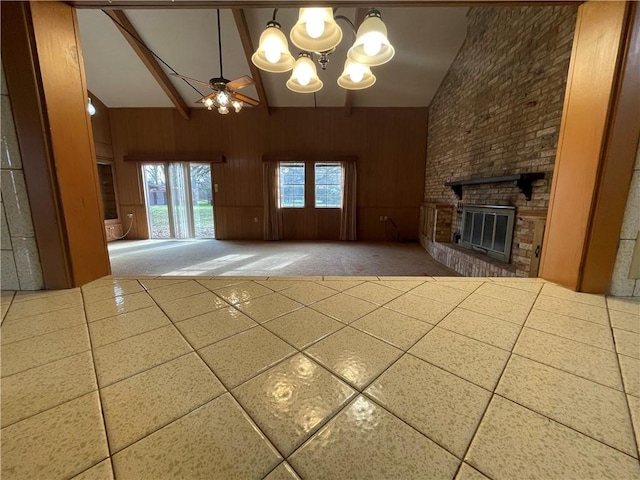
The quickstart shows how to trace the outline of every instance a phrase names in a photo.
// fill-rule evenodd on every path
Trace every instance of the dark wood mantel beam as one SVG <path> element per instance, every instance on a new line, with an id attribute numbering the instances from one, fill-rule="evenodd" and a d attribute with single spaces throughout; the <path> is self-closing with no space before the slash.
<path id="1" fill-rule="evenodd" d="M 120 10 L 109 10 L 105 9 L 104 12 L 112 19 L 119 30 L 162 89 L 169 98 L 182 117 L 188 120 L 190 117 L 190 109 L 156 59 L 149 50 L 139 43 L 132 35 L 141 40 L 140 36 L 126 15 L 124 11 Z"/>
<path id="2" fill-rule="evenodd" d="M 260 70 L 255 66 L 251 60 L 251 57 L 255 51 L 250 34 L 244 11 L 243 9 L 233 9 L 232 11 L 238 32 L 240 36 L 243 47 L 253 80 L 254 80 L 261 108 L 263 108 L 266 113 L 269 114 L 269 105 L 265 89 L 262 80 Z"/>

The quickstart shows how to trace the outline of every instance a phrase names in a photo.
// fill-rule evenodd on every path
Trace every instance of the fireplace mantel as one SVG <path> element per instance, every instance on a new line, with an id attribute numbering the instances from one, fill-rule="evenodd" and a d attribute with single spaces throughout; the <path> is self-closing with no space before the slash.
<path id="1" fill-rule="evenodd" d="M 462 199 L 463 186 L 496 183 L 502 183 L 515 181 L 517 186 L 521 193 L 523 193 L 527 201 L 531 201 L 532 191 L 532 182 L 538 180 L 543 179 L 545 175 L 544 172 L 533 172 L 531 173 L 524 173 L 509 175 L 489 177 L 485 177 L 466 179 L 447 182 L 443 185 L 450 187 L 454 192 L 458 199 Z"/>

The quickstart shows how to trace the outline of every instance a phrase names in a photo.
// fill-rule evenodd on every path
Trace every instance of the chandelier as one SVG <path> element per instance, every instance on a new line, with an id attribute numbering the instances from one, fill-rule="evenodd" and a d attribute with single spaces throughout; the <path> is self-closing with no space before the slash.
<path id="1" fill-rule="evenodd" d="M 297 93 L 314 93 L 322 89 L 323 83 L 318 76 L 316 66 L 313 60 L 313 54 L 317 55 L 322 70 L 326 70 L 330 55 L 342 41 L 343 33 L 336 20 L 345 21 L 352 29 L 355 39 L 348 51 L 343 72 L 337 80 L 339 86 L 348 90 L 361 90 L 371 86 L 377 81 L 370 68 L 384 64 L 391 60 L 395 52 L 387 37 L 387 30 L 378 10 L 370 8 L 358 30 L 348 18 L 341 15 L 334 16 L 334 11 L 330 8 L 300 8 L 298 20 L 289 33 L 291 42 L 301 50 L 296 61 L 289 50 L 287 39 L 276 19 L 278 9 L 274 9 L 273 16 L 261 35 L 258 48 L 251 58 L 253 64 L 264 71 L 274 73 L 293 72 L 286 84 L 287 88 Z"/>

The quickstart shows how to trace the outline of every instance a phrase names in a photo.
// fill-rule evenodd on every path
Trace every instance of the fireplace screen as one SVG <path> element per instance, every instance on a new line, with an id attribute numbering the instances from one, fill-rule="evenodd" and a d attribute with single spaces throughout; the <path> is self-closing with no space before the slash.
<path id="1" fill-rule="evenodd" d="M 515 211 L 515 207 L 491 206 L 464 206 L 462 216 L 462 227 L 461 246 L 481 252 L 493 258 L 509 263 L 511 250 Z"/>

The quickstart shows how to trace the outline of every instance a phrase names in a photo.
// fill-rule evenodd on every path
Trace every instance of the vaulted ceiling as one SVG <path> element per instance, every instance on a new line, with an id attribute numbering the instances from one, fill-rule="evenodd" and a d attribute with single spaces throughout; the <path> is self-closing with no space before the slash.
<path id="1" fill-rule="evenodd" d="M 427 107 L 465 38 L 467 7 L 421 7 L 380 9 L 397 54 L 389 63 L 372 69 L 378 80 L 372 88 L 352 93 L 351 102 L 352 106 L 381 107 Z M 172 103 L 109 17 L 100 9 L 78 9 L 78 17 L 88 88 L 109 107 L 173 107 Z M 152 51 L 179 73 L 205 81 L 219 74 L 216 9 L 132 9 L 124 11 L 141 38 Z M 317 71 L 325 87 L 315 95 L 293 93 L 284 86 L 289 74 L 260 73 L 270 107 L 309 106 L 330 107 L 344 106 L 346 92 L 335 83 L 343 68 L 347 50 L 353 40 L 352 32 L 341 23 L 344 34 L 342 42 L 330 57 L 329 68 Z M 252 74 L 231 9 L 222 9 L 221 24 L 224 76 L 229 79 Z M 273 9 L 244 9 L 248 30 L 254 46 L 258 45 L 260 34 L 273 13 Z M 178 78 L 169 78 L 189 107 L 200 107 L 196 102 L 202 95 Z M 287 35 L 297 18 L 297 8 L 279 9 L 277 19 Z M 355 22 L 356 8 L 340 8 L 337 12 Z M 253 86 L 242 90 L 244 94 L 258 99 L 258 94 Z M 204 94 L 209 93 L 207 86 L 193 85 Z M 296 47 L 289 43 L 292 54 L 297 55 Z M 168 75 L 171 71 L 163 66 Z"/>

